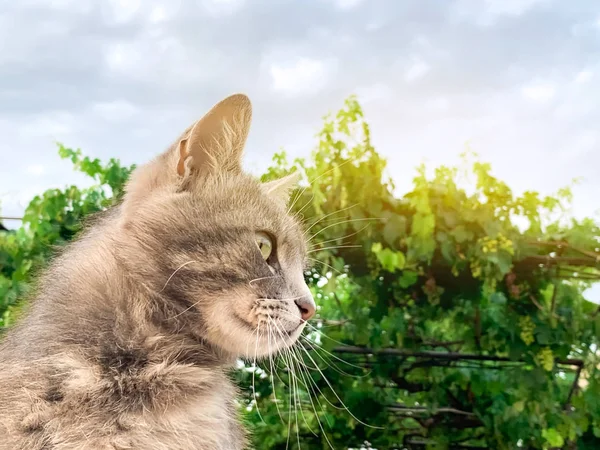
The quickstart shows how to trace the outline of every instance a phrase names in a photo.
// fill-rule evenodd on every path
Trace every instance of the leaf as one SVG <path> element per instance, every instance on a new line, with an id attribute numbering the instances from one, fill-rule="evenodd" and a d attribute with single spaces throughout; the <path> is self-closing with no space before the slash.
<path id="1" fill-rule="evenodd" d="M 503 292 L 494 292 L 491 296 L 489 301 L 498 305 L 504 305 L 507 303 L 507 299 Z"/>
<path id="2" fill-rule="evenodd" d="M 515 412 L 519 413 L 523 412 L 523 411 L 525 407 L 525 401 L 521 400 L 513 404 L 513 408 L 515 411 Z"/>
<path id="3" fill-rule="evenodd" d="M 414 271 L 410 270 L 404 270 L 401 275 L 398 281 L 400 287 L 403 288 L 407 288 L 415 284 L 418 280 L 418 273 Z"/>
<path id="4" fill-rule="evenodd" d="M 562 447 L 564 444 L 564 439 L 557 430 L 552 428 L 542 430 L 542 436 L 551 447 Z"/>
<path id="5" fill-rule="evenodd" d="M 376 255 L 377 259 L 384 270 L 391 272 L 395 272 L 396 270 L 400 270 L 404 268 L 406 263 L 406 259 L 403 253 L 398 251 L 393 251 L 388 248 L 382 249 L 381 244 L 377 243 L 372 245 L 371 250 Z"/>

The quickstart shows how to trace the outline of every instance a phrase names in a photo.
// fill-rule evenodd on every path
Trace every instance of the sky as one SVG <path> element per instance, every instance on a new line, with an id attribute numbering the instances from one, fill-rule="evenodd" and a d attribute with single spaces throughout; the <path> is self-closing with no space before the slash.
<path id="1" fill-rule="evenodd" d="M 220 99 L 236 91 L 248 94 L 254 104 L 254 117 L 245 157 L 246 168 L 259 173 L 267 167 L 273 153 L 283 147 L 294 157 L 310 153 L 324 114 L 339 109 L 348 95 L 357 94 L 371 125 L 375 147 L 389 160 L 389 172 L 401 190 L 408 190 L 417 165 L 423 161 L 430 165 L 455 164 L 467 144 L 493 166 L 493 172 L 518 192 L 530 189 L 550 194 L 580 176 L 582 181 L 575 190 L 574 216 L 593 216 L 600 207 L 600 129 L 600 2 L 594 0 L 159 0 L 0 0 L 0 204 L 2 216 L 19 216 L 32 196 L 52 187 L 83 183 L 84 178 L 57 156 L 56 141 L 103 159 L 116 156 L 126 163 L 142 163 L 165 149 L 181 132 Z"/>

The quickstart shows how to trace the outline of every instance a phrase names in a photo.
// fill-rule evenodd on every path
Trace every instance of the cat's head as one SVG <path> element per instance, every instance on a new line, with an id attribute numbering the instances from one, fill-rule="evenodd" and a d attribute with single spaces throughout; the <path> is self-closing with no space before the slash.
<path id="1" fill-rule="evenodd" d="M 307 244 L 301 225 L 288 211 L 290 193 L 298 180 L 295 174 L 265 184 L 242 171 L 241 160 L 251 121 L 251 103 L 245 95 L 234 95 L 218 103 L 201 119 L 185 131 L 169 150 L 133 173 L 121 209 L 125 261 L 136 280 L 152 293 L 151 314 L 156 322 L 172 332 L 190 332 L 237 357 L 264 356 L 291 345 L 297 340 L 307 320 L 315 313 L 315 303 L 304 279 Z"/>

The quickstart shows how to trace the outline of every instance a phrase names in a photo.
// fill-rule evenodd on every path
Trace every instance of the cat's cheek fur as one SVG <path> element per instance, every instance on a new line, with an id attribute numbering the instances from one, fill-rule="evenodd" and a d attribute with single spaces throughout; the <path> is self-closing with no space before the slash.
<path id="1" fill-rule="evenodd" d="M 303 328 L 296 305 L 289 299 L 258 299 L 252 290 L 238 288 L 222 294 L 209 303 L 203 306 L 205 317 L 205 337 L 214 345 L 226 351 L 234 357 L 257 358 L 276 353 L 283 348 L 289 347 L 295 343 Z M 271 325 L 266 324 L 270 318 L 272 320 Z"/>

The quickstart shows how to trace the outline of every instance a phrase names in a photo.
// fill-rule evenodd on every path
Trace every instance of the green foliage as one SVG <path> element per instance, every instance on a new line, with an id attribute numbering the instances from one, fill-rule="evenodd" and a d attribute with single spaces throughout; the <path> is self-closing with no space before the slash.
<path id="1" fill-rule="evenodd" d="M 411 192 L 396 198 L 392 181 L 386 177 L 386 163 L 371 145 L 370 129 L 355 98 L 351 97 L 336 115 L 326 117 L 311 158 L 289 162 L 284 152 L 277 153 L 263 180 L 276 178 L 298 169 L 310 180 L 294 193 L 292 210 L 304 218 L 313 244 L 309 255 L 315 266 L 306 276 L 320 308 L 295 353 L 286 353 L 277 361 L 266 361 L 259 369 L 247 364 L 234 373 L 243 390 L 243 410 L 258 449 L 403 448 L 416 439 L 445 448 L 457 443 L 498 449 L 563 447 L 583 449 L 598 448 L 600 433 L 600 373 L 597 349 L 600 333 L 600 317 L 597 306 L 585 300 L 584 292 L 598 277 L 600 228 L 593 220 L 570 220 L 566 214 L 572 193 L 566 188 L 549 198 L 530 191 L 516 196 L 505 183 L 493 176 L 490 166 L 465 153 L 462 168 L 418 168 Z M 90 189 L 51 190 L 33 200 L 25 215 L 24 227 L 13 233 L 0 233 L 0 309 L 5 327 L 11 323 L 17 300 L 26 296 L 33 275 L 54 250 L 77 234 L 81 218 L 117 202 L 130 171 L 112 159 L 107 165 L 60 146 L 59 153 L 98 183 Z M 561 363 L 569 357 L 583 361 L 580 383 L 575 383 L 574 368 Z M 476 355 L 472 360 L 460 359 L 463 354 Z"/>
<path id="2" fill-rule="evenodd" d="M 83 189 L 76 186 L 70 186 L 63 189 L 51 189 L 36 197 L 29 204 L 24 214 L 22 227 L 13 232 L 0 232 L 0 327 L 7 327 L 13 323 L 21 305 L 18 301 L 28 297 L 32 278 L 45 264 L 58 247 L 70 241 L 82 227 L 82 220 L 89 215 L 101 211 L 118 202 L 122 194 L 124 185 L 134 167 L 124 167 L 115 159 L 111 159 L 107 164 L 103 164 L 98 160 L 83 156 L 81 150 L 73 150 L 58 144 L 58 152 L 61 158 L 71 160 L 75 170 L 85 173 L 97 182 L 91 187 Z"/>

